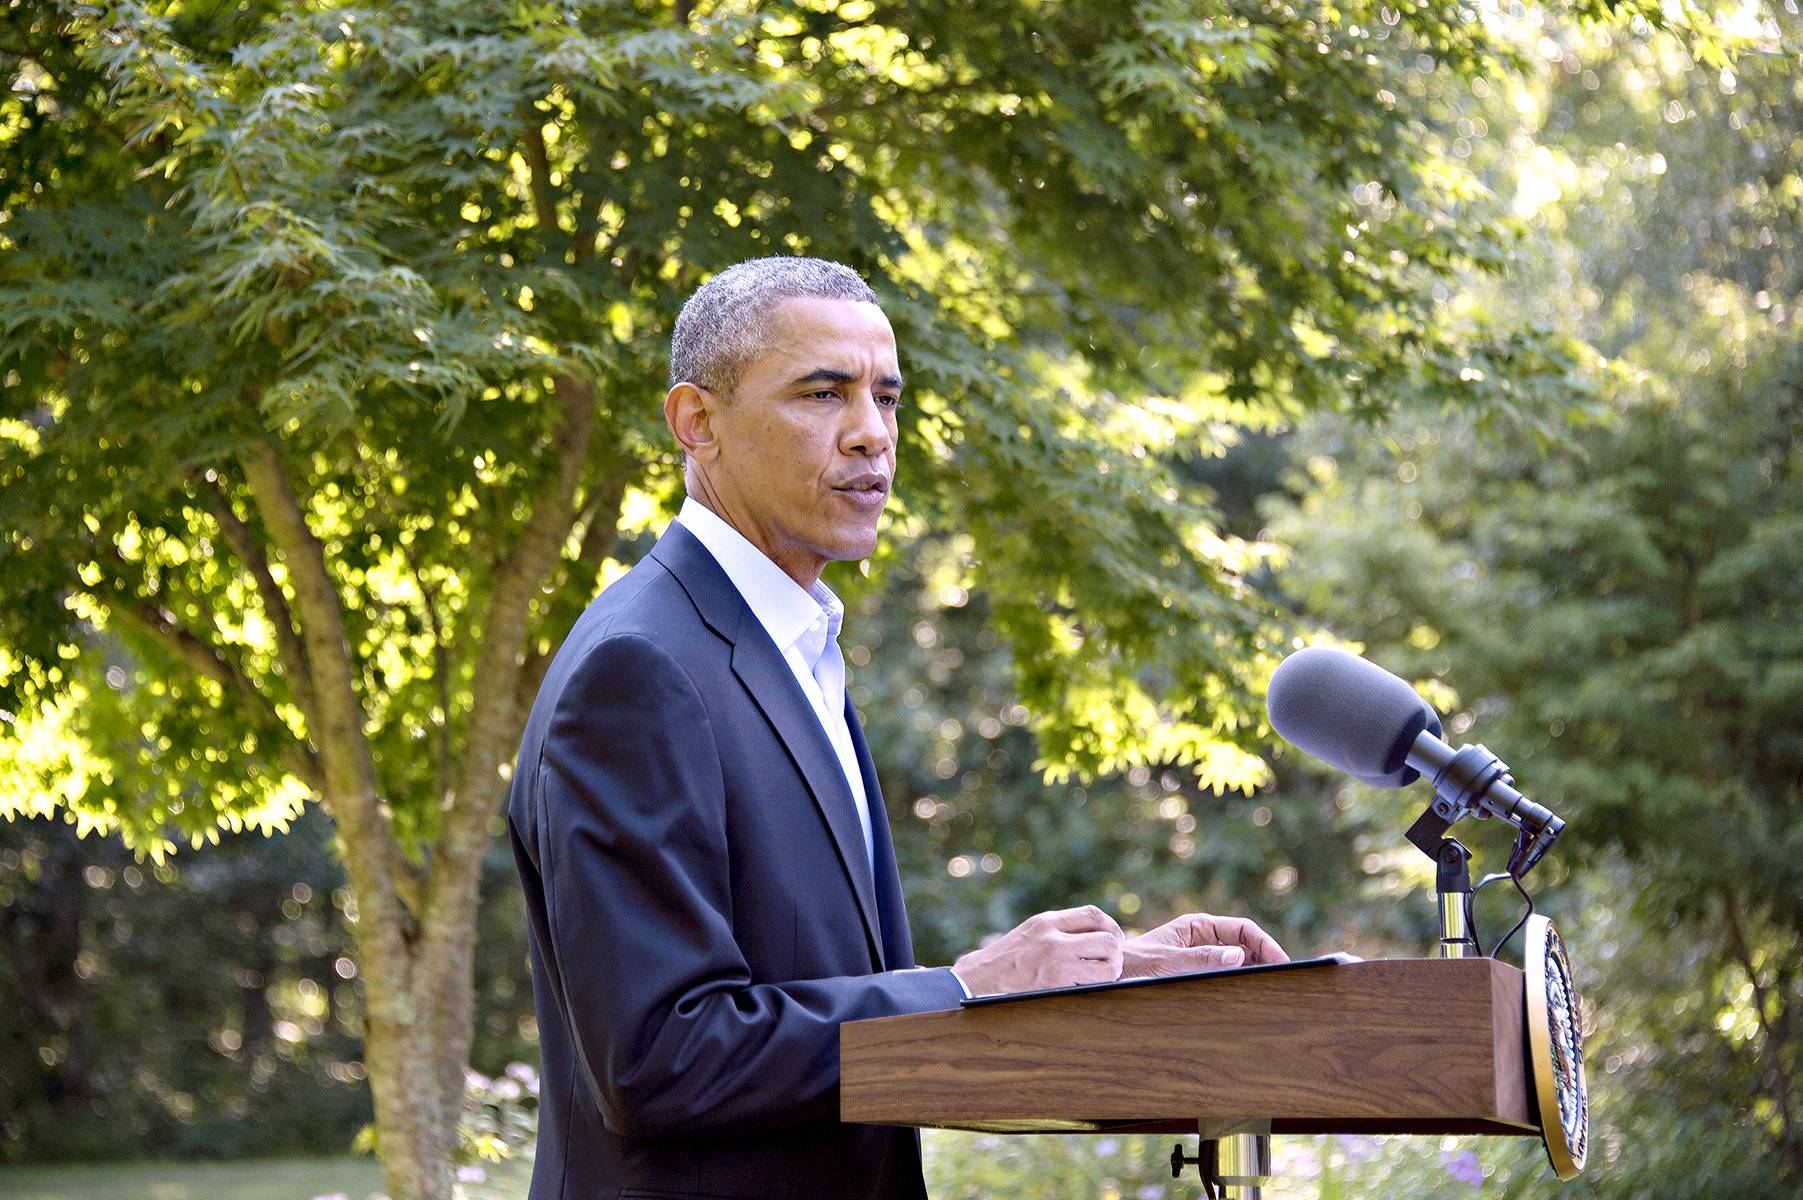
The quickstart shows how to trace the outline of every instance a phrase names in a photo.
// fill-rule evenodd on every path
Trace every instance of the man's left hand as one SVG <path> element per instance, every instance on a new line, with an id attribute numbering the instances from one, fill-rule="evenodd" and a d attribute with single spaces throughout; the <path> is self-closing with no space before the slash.
<path id="1" fill-rule="evenodd" d="M 1121 978 L 1170 975 L 1245 965 L 1288 962 L 1288 957 L 1279 944 L 1252 921 L 1245 918 L 1216 916 L 1202 912 L 1182 915 L 1153 930 L 1123 941 Z"/>

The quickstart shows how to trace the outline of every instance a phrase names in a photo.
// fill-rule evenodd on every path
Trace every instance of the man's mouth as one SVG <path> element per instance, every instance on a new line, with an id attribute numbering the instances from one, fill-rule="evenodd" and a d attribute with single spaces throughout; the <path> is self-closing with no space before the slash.
<path id="1" fill-rule="evenodd" d="M 886 475 L 872 472 L 854 477 L 834 486 L 834 490 L 844 496 L 848 502 L 860 509 L 873 512 L 882 508 L 885 504 L 890 481 Z"/>
<path id="2" fill-rule="evenodd" d="M 872 473 L 859 476 L 834 486 L 835 490 L 848 492 L 886 494 L 889 486 L 888 477 L 878 474 Z"/>

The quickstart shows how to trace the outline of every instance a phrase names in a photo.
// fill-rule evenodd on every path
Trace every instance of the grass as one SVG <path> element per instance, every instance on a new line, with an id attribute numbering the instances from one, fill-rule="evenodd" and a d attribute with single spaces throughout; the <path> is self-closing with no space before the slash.
<path id="1" fill-rule="evenodd" d="M 324 1196 L 339 1200 L 375 1200 L 384 1194 L 379 1166 L 369 1158 L 336 1157 L 256 1160 L 216 1163 L 134 1162 L 111 1164 L 45 1165 L 0 1168 L 0 1200 L 314 1200 Z M 510 1163 L 485 1169 L 486 1179 L 459 1184 L 459 1193 L 467 1200 L 522 1200 L 530 1177 L 530 1163 Z"/>

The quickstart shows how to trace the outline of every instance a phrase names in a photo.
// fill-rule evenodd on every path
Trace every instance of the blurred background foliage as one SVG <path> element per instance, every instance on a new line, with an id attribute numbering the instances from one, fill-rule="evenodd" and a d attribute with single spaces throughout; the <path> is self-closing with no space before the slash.
<path id="1" fill-rule="evenodd" d="M 1595 1137 L 1589 1171 L 1563 1192 L 1603 1197 L 1794 1196 L 1803 1176 L 1803 601 L 1803 86 L 1795 2 L 1620 14 L 1486 5 L 1482 21 L 1504 57 L 1478 71 L 1399 59 L 1392 82 L 1426 117 L 1414 132 L 1458 185 L 1450 211 L 1488 241 L 1427 286 L 1440 341 L 1406 370 L 1407 405 L 1346 395 L 1265 415 L 1225 408 L 1203 438 L 1144 445 L 1228 539 L 1258 549 L 1243 574 L 1262 612 L 1349 642 L 1423 686 L 1458 735 L 1501 752 L 1528 791 L 1567 817 L 1571 830 L 1533 882 L 1570 944 L 1589 1007 Z M 1423 797 L 1363 790 L 1279 752 L 1265 787 L 1215 791 L 1175 761 L 1056 776 L 1020 683 L 1036 663 L 998 630 L 996 608 L 1033 599 L 983 584 L 968 531 L 900 521 L 870 580 L 844 580 L 857 608 L 846 629 L 854 693 L 877 751 L 922 962 L 940 962 L 1035 910 L 1092 899 L 1137 928 L 1193 907 L 1255 915 L 1295 952 L 1426 953 L 1433 936 L 1429 866 L 1400 837 Z M 356 970 L 329 826 L 309 809 L 283 835 L 229 835 L 207 852 L 154 864 L 45 818 L 0 823 L 0 1152 L 14 1160 L 341 1150 L 370 1116 L 357 1048 Z M 1277 1195 L 1540 1196 L 1551 1174 L 1528 1142 L 1283 1138 Z M 1194 1194 L 1168 1180 L 1169 1139 L 934 1136 L 928 1136 L 928 1175 L 935 1197 L 1145 1197 Z M 508 863 L 484 861 L 467 1155 L 517 1144 L 535 1056 L 520 914 Z M 1392 204 L 1376 175 L 1326 181 L 1358 209 Z M 1487 894 L 1479 918 L 1491 937 L 1515 918 L 1510 900 Z M 1481 867 L 1501 860 L 1493 829 L 1472 832 Z M 650 545 L 630 530 L 615 550 L 625 563 Z M 1022 225 L 1022 283 L 1040 268 Z"/>

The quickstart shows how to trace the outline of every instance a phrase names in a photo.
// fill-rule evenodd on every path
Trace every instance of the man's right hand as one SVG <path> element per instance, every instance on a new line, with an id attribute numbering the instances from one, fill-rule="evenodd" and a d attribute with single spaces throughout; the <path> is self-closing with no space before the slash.
<path id="1" fill-rule="evenodd" d="M 1123 934 L 1118 924 L 1098 907 L 1088 906 L 1038 913 L 987 945 L 962 955 L 951 967 L 973 995 L 1012 993 L 1116 980 L 1121 972 Z"/>

